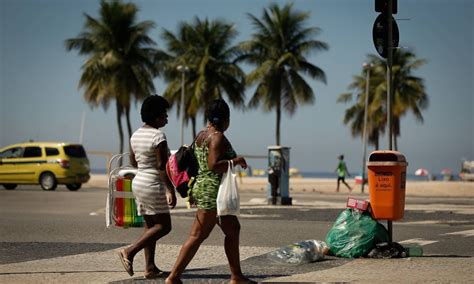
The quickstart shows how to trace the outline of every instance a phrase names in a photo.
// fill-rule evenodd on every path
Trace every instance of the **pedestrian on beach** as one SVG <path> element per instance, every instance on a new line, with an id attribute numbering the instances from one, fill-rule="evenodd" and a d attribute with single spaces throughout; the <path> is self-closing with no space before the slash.
<path id="1" fill-rule="evenodd" d="M 342 181 L 349 190 L 350 193 L 352 190 L 352 188 L 346 183 L 345 179 L 346 175 L 350 177 L 351 176 L 349 172 L 345 162 L 344 161 L 344 155 L 340 155 L 339 157 L 338 155 L 339 162 L 335 172 L 337 172 L 338 177 L 337 178 L 337 187 L 336 192 L 339 192 L 340 182 Z"/>
<path id="2" fill-rule="evenodd" d="M 224 133 L 229 128 L 230 118 L 230 111 L 226 101 L 219 99 L 211 102 L 206 110 L 207 128 L 197 134 L 194 151 L 199 165 L 199 171 L 191 192 L 191 198 L 198 209 L 188 238 L 183 245 L 175 264 L 165 283 L 182 283 L 180 278 L 185 269 L 192 259 L 205 239 L 209 236 L 217 223 L 225 235 L 224 246 L 230 269 L 231 275 L 230 283 L 257 283 L 246 278 L 241 271 L 239 247 L 240 224 L 237 216 L 217 216 L 217 207 L 216 200 L 220 182 L 223 174 L 228 169 L 229 159 L 233 162 L 234 166 L 240 165 L 244 170 L 247 166 L 246 160 L 242 156 L 238 156 Z"/>
<path id="3" fill-rule="evenodd" d="M 165 134 L 161 129 L 168 123 L 167 114 L 169 103 L 162 96 L 155 95 L 145 98 L 141 108 L 141 117 L 144 125 L 134 132 L 130 140 L 131 146 L 130 163 L 139 169 L 132 182 L 132 190 L 135 197 L 138 212 L 143 216 L 145 223 L 144 233 L 139 237 L 137 241 L 119 252 L 120 259 L 125 269 L 130 276 L 134 275 L 133 266 L 133 259 L 138 252 L 143 249 L 145 257 L 145 268 L 144 277 L 148 279 L 160 277 L 164 273 L 155 265 L 155 256 L 156 242 L 171 231 L 171 221 L 169 208 L 175 208 L 177 200 L 174 189 L 166 174 L 165 168 L 170 152 Z"/>

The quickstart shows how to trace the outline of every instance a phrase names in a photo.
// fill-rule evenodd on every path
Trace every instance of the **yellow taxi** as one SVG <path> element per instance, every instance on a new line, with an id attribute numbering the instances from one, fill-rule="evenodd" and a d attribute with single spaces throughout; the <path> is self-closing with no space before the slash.
<path id="1" fill-rule="evenodd" d="M 69 190 L 74 191 L 78 190 L 83 183 L 87 182 L 90 178 L 90 165 L 85 151 L 82 145 L 76 144 L 57 142 L 30 142 L 26 143 L 14 144 L 0 149 L 0 184 L 7 189 L 11 190 L 16 188 L 18 184 L 40 184 L 43 190 L 55 190 L 58 184 L 64 184 Z"/>

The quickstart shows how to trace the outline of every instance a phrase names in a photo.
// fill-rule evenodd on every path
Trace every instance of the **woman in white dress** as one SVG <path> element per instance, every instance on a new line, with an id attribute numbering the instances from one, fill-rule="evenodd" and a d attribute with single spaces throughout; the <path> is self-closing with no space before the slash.
<path id="1" fill-rule="evenodd" d="M 138 211 L 144 218 L 145 224 L 144 232 L 137 241 L 119 252 L 120 259 L 125 269 L 130 276 L 134 275 L 133 262 L 134 256 L 144 248 L 145 262 L 144 278 L 156 278 L 164 273 L 155 265 L 155 250 L 157 240 L 171 232 L 171 221 L 169 209 L 176 207 L 176 197 L 174 189 L 166 174 L 166 163 L 170 153 L 165 135 L 160 129 L 168 123 L 167 116 L 167 111 L 169 104 L 163 97 L 155 95 L 145 98 L 141 108 L 141 118 L 145 124 L 134 132 L 130 140 L 131 148 L 130 160 L 132 165 L 138 168 L 138 172 L 132 182 L 132 190 L 135 197 Z"/>

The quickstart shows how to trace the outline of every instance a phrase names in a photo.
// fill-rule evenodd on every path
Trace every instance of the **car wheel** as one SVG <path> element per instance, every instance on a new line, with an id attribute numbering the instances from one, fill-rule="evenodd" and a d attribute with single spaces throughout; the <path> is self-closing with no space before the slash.
<path id="1" fill-rule="evenodd" d="M 40 184 L 43 190 L 55 190 L 57 186 L 57 181 L 54 175 L 55 174 L 53 174 L 49 172 L 45 172 L 47 173 L 43 173 L 40 177 Z"/>
<path id="2" fill-rule="evenodd" d="M 82 184 L 81 183 L 78 183 L 74 184 L 66 184 L 66 187 L 71 191 L 76 191 L 81 188 Z"/>
<path id="3" fill-rule="evenodd" d="M 3 184 L 3 187 L 8 190 L 14 190 L 17 186 L 17 184 Z"/>

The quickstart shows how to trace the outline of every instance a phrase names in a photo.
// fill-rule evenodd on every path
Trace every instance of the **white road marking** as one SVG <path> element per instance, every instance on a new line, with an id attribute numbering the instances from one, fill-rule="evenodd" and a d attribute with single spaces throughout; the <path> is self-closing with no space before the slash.
<path id="1" fill-rule="evenodd" d="M 275 214 L 262 215 L 258 215 L 244 214 L 243 215 L 241 212 L 240 217 L 245 218 L 261 218 L 265 217 L 277 219 L 277 218 L 281 218 L 283 216 Z"/>
<path id="2" fill-rule="evenodd" d="M 464 224 L 469 223 L 472 221 L 453 220 L 422 220 L 424 221 L 420 221 L 404 222 L 399 224 L 404 225 L 423 225 L 442 224 L 446 224 L 444 223 L 451 224 Z"/>
<path id="3" fill-rule="evenodd" d="M 250 204 L 265 204 L 267 203 L 267 199 L 265 198 L 252 198 L 247 202 Z"/>
<path id="4" fill-rule="evenodd" d="M 425 246 L 426 245 L 436 243 L 440 241 L 434 240 L 425 240 L 420 238 L 416 238 L 414 239 L 410 239 L 398 242 L 398 243 L 403 244 L 417 244 L 421 246 Z"/>
<path id="5" fill-rule="evenodd" d="M 441 235 L 458 235 L 466 237 L 469 237 L 474 236 L 474 230 L 465 230 L 467 231 L 462 231 L 447 233 Z"/>

